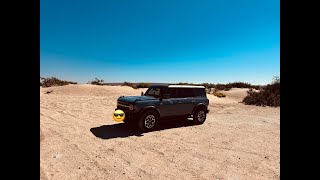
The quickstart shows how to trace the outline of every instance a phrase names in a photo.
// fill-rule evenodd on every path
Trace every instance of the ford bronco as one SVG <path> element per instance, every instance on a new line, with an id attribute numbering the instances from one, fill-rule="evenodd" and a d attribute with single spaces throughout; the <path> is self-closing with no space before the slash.
<path id="1" fill-rule="evenodd" d="M 125 112 L 125 117 L 124 122 L 130 124 L 134 123 L 138 125 L 139 129 L 145 132 L 151 131 L 155 128 L 159 121 L 170 118 L 175 117 L 179 117 L 192 118 L 195 124 L 203 124 L 206 119 L 206 115 L 209 111 L 208 107 L 209 103 L 209 100 L 206 96 L 205 86 L 174 85 L 164 84 L 159 85 L 151 85 L 145 93 L 141 92 L 141 96 L 122 96 L 118 98 L 117 103 L 117 108 L 114 110 L 120 109 Z"/>

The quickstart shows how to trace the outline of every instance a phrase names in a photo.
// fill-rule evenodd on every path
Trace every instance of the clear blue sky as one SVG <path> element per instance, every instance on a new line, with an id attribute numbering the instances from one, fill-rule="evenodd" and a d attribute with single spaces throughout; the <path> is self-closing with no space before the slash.
<path id="1" fill-rule="evenodd" d="M 271 82 L 274 75 L 280 76 L 280 0 L 274 0 L 174 0 L 75 0 L 40 0 L 40 75 L 45 77 L 54 76 L 66 80 L 70 80 L 85 83 L 95 78 L 103 79 L 107 82 L 166 82 L 223 83 L 240 81 L 263 85 Z"/>

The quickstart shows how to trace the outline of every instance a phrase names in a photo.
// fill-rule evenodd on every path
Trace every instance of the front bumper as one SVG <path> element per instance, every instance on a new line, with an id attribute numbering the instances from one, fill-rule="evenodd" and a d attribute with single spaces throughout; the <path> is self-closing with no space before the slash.
<path id="1" fill-rule="evenodd" d="M 138 117 L 138 113 L 131 111 L 126 110 L 119 108 L 115 108 L 115 110 L 122 110 L 125 114 L 125 119 L 136 119 Z"/>

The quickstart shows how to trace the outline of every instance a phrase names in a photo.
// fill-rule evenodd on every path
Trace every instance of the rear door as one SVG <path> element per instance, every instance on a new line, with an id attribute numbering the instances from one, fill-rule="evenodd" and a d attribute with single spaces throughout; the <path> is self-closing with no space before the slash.
<path id="1" fill-rule="evenodd" d="M 182 93 L 183 93 L 181 88 L 168 88 L 166 94 L 170 94 L 170 99 L 163 99 L 161 103 L 162 108 L 163 116 L 176 116 L 183 115 L 184 113 L 184 105 L 181 100 L 183 97 Z"/>
<path id="2" fill-rule="evenodd" d="M 188 115 L 192 114 L 193 109 L 195 105 L 194 96 L 195 98 L 195 93 L 193 88 L 181 88 L 182 90 L 182 94 L 183 98 L 181 98 L 182 105 L 183 111 L 183 115 Z"/>
<path id="3" fill-rule="evenodd" d="M 194 101 L 194 105 L 198 105 L 196 104 L 202 103 L 206 104 L 207 107 L 209 103 L 209 101 L 207 97 L 206 98 L 206 93 L 204 88 L 195 88 L 194 90 L 195 94 Z"/>

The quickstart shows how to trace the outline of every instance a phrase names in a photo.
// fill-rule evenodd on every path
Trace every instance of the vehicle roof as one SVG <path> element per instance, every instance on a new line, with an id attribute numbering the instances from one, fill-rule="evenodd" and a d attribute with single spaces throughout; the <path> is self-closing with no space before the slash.
<path id="1" fill-rule="evenodd" d="M 181 85 L 167 84 L 155 84 L 150 86 L 151 87 L 161 87 L 176 88 L 205 88 L 204 86 L 200 86 L 188 85 Z"/>

